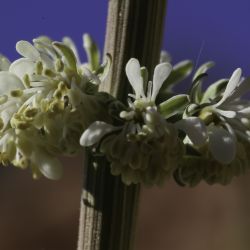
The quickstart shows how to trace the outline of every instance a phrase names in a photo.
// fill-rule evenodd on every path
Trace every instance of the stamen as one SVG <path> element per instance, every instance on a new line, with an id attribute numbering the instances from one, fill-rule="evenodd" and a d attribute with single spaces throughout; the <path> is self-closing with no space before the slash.
<path id="1" fill-rule="evenodd" d="M 153 86 L 152 81 L 150 81 L 148 82 L 147 91 L 147 101 L 150 101 L 151 99 L 152 92 L 152 88 Z"/>

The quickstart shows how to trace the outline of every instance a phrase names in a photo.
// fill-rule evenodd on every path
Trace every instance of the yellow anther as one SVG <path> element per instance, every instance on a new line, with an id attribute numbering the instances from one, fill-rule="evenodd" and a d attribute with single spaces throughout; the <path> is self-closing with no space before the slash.
<path id="1" fill-rule="evenodd" d="M 0 97 L 0 105 L 5 103 L 6 101 L 7 103 L 8 97 L 7 95 L 3 95 L 1 96 Z"/>
<path id="2" fill-rule="evenodd" d="M 55 77 L 56 76 L 55 72 L 51 71 L 53 70 L 48 69 L 44 69 L 43 72 L 44 75 L 51 77 Z"/>
<path id="3" fill-rule="evenodd" d="M 28 73 L 27 75 L 26 73 L 23 77 L 23 81 L 25 85 L 26 88 L 30 88 L 30 81 Z"/>
<path id="4" fill-rule="evenodd" d="M 19 89 L 15 90 L 12 90 L 10 93 L 12 97 L 21 97 L 23 95 L 23 91 Z"/>
<path id="5" fill-rule="evenodd" d="M 42 74 L 43 68 L 43 63 L 40 61 L 39 60 L 36 64 L 36 73 L 40 75 Z"/>
<path id="6" fill-rule="evenodd" d="M 62 60 L 58 59 L 55 64 L 56 70 L 58 72 L 62 72 L 64 68 L 64 62 L 63 64 Z"/>
<path id="7" fill-rule="evenodd" d="M 36 115 L 38 112 L 39 111 L 35 108 L 28 108 L 30 109 L 26 109 L 24 113 L 25 116 L 29 118 L 33 118 L 35 115 L 36 117 Z"/>

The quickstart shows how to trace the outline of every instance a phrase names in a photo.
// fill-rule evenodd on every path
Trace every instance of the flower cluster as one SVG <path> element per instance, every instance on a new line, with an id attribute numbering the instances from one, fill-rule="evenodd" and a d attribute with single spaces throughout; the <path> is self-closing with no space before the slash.
<path id="1" fill-rule="evenodd" d="M 162 63 L 156 66 L 154 72 L 153 81 L 148 81 L 142 77 L 142 71 L 146 68 L 141 68 L 138 60 L 133 58 L 126 64 L 126 73 L 129 81 L 134 90 L 135 94 L 128 95 L 133 99 L 128 98 L 128 107 L 120 112 L 119 116 L 121 125 L 115 126 L 102 122 L 98 121 L 92 124 L 83 134 L 80 140 L 81 145 L 86 146 L 96 145 L 111 163 L 111 173 L 114 175 L 121 175 L 122 181 L 128 185 L 132 183 L 143 183 L 147 185 L 162 184 L 166 178 L 171 176 L 178 165 L 179 159 L 181 159 L 183 152 L 183 145 L 178 136 L 178 132 L 174 125 L 167 122 L 159 112 L 155 102 L 156 98 L 163 83 L 167 79 L 173 67 L 168 63 Z"/>
<path id="2" fill-rule="evenodd" d="M 190 92 L 190 103 L 186 108 L 183 115 L 183 119 L 176 122 L 176 126 L 187 134 L 184 140 L 189 152 L 183 160 L 175 174 L 177 181 L 183 184 L 188 184 L 192 186 L 198 184 L 201 180 L 205 180 L 209 184 L 217 183 L 226 184 L 231 181 L 233 177 L 245 173 L 250 164 L 250 159 L 247 153 L 249 146 L 250 139 L 249 128 L 250 121 L 249 110 L 250 102 L 246 100 L 241 100 L 240 97 L 246 93 L 250 87 L 250 80 L 241 78 L 241 69 L 236 69 L 233 73 L 230 79 L 222 79 L 209 86 L 205 92 L 201 92 L 201 83 L 207 69 L 212 66 L 212 63 L 208 63 L 201 66 L 197 75 L 194 76 L 193 85 Z"/>
<path id="3" fill-rule="evenodd" d="M 82 135 L 80 142 L 83 146 L 92 146 L 105 155 L 111 164 L 111 174 L 120 175 L 125 184 L 142 183 L 149 185 L 162 183 L 168 177 L 173 175 L 178 184 L 194 186 L 203 180 L 210 184 L 218 183 L 225 184 L 229 183 L 233 177 L 245 173 L 249 167 L 250 159 L 247 153 L 250 140 L 250 101 L 240 99 L 248 90 L 250 86 L 250 80 L 241 78 L 241 69 L 236 69 L 230 78 L 220 80 L 211 85 L 203 93 L 202 88 L 203 79 L 207 76 L 206 71 L 215 64 L 211 62 L 205 63 L 194 74 L 191 88 L 188 94 L 174 95 L 173 86 L 189 76 L 192 71 L 192 62 L 185 60 L 172 67 L 169 62 L 169 57 L 163 52 L 160 64 L 156 66 L 152 82 L 147 80 L 147 72 L 145 67 L 140 67 L 138 60 L 133 58 L 127 63 L 126 70 L 127 77 L 134 90 L 134 94 L 129 94 L 128 106 L 119 112 L 120 124 L 115 126 L 99 121 L 94 122 Z"/>
<path id="4" fill-rule="evenodd" d="M 23 57 L 11 63 L 4 56 L 0 56 L 0 160 L 3 165 L 11 164 L 21 168 L 31 168 L 35 178 L 42 174 L 51 179 L 58 179 L 61 175 L 61 165 L 57 157 L 60 155 L 73 155 L 81 149 L 79 143 L 79 138 L 84 129 L 100 114 L 104 114 L 105 110 L 101 102 L 103 98 L 99 95 L 95 94 L 99 85 L 106 73 L 108 65 L 100 65 L 98 57 L 99 53 L 90 37 L 84 34 L 84 46 L 88 53 L 89 60 L 89 64 L 81 64 L 75 47 L 72 41 L 68 38 L 64 38 L 62 42 L 54 42 L 47 37 L 40 37 L 33 40 L 33 44 L 26 41 L 19 41 L 16 45 L 17 52 Z M 89 110 L 94 110 L 87 115 L 86 114 Z"/>
<path id="5" fill-rule="evenodd" d="M 100 53 L 89 35 L 84 35 L 83 42 L 89 62 L 81 64 L 76 47 L 69 37 L 64 38 L 62 42 L 55 42 L 46 37 L 39 37 L 33 40 L 33 44 L 26 41 L 19 41 L 16 46 L 17 51 L 23 57 L 11 63 L 6 57 L 0 55 L 0 162 L 4 165 L 10 164 L 22 168 L 31 168 L 34 177 L 45 176 L 51 179 L 58 179 L 62 173 L 61 165 L 58 159 L 60 155 L 72 156 L 81 150 L 81 146 L 90 147 L 95 157 L 106 157 L 110 164 L 111 174 L 119 176 L 126 185 L 141 183 L 148 185 L 160 185 L 172 175 L 178 184 L 194 186 L 203 180 L 210 184 L 218 183 L 225 184 L 229 183 L 233 177 L 244 173 L 249 169 L 250 157 L 247 152 L 250 147 L 250 101 L 241 98 L 250 89 L 250 78 L 242 78 L 240 69 L 236 69 L 229 79 L 222 79 L 210 85 L 207 89 L 203 90 L 202 85 L 208 71 L 215 63 L 208 62 L 200 66 L 193 76 L 191 88 L 187 94 L 175 94 L 174 86 L 189 77 L 194 65 L 189 59 L 172 66 L 168 53 L 162 53 L 160 62 L 154 69 L 153 80 L 149 81 L 147 67 L 141 67 L 139 61 L 133 58 L 128 61 L 125 71 L 133 92 L 128 95 L 128 100 L 126 104 L 106 93 L 98 92 L 98 86 L 103 82 L 110 68 L 111 60 L 109 54 L 105 63 L 100 65 Z"/>

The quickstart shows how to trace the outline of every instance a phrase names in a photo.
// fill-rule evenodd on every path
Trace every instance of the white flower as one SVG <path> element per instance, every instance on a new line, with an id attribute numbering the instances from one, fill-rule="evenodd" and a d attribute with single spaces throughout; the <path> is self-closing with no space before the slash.
<path id="1" fill-rule="evenodd" d="M 1 73 L 0 71 L 0 100 L 1 98 L 0 104 L 1 102 L 0 109 L 0 117 L 2 122 L 2 126 L 1 130 L 4 130 L 7 126 L 10 120 L 14 113 L 16 113 L 20 107 L 22 105 L 23 101 L 19 96 L 15 97 L 15 93 L 22 95 L 22 91 L 24 90 L 24 86 L 21 80 L 15 75 L 6 71 L 2 71 Z"/>
<path id="2" fill-rule="evenodd" d="M 80 139 L 80 144 L 83 146 L 87 146 L 85 147 L 91 146 L 97 143 L 107 134 L 118 129 L 120 129 L 114 126 L 101 121 L 96 121 L 89 126 L 82 135 Z"/>
<path id="3" fill-rule="evenodd" d="M 250 87 L 250 86 L 245 86 L 244 81 L 241 80 L 242 69 L 238 68 L 233 73 L 229 81 L 220 101 L 213 105 L 212 106 L 213 110 L 218 114 L 224 117 L 229 118 L 233 118 L 237 115 L 235 110 L 226 110 L 227 108 L 227 104 L 242 96 Z"/>
<path id="4" fill-rule="evenodd" d="M 141 99 L 148 102 L 155 102 L 155 100 L 163 83 L 171 73 L 172 67 L 170 63 L 164 63 L 158 64 L 155 68 L 153 78 L 153 82 L 151 82 L 147 83 L 147 89 L 144 88 L 144 84 L 142 75 L 141 74 L 141 69 L 140 64 L 138 60 L 134 58 L 131 58 L 128 62 L 126 66 L 126 73 L 129 81 L 135 92 L 135 98 L 136 100 Z M 147 94 L 144 93 L 147 91 Z"/>
<path id="5" fill-rule="evenodd" d="M 111 173 L 114 175 L 121 175 L 122 180 L 126 185 L 141 183 L 148 185 L 162 184 L 166 178 L 170 177 L 173 172 L 177 167 L 177 165 L 182 156 L 183 152 L 182 144 L 177 135 L 176 129 L 170 124 L 163 120 L 157 111 L 151 107 L 147 107 L 143 122 L 145 124 L 141 127 L 132 120 L 127 122 L 122 126 L 118 127 L 102 122 L 98 121 L 92 124 L 83 134 L 80 140 L 81 145 L 86 146 L 96 146 L 100 148 L 100 152 L 104 154 L 111 163 Z"/>
<path id="6" fill-rule="evenodd" d="M 220 126 L 219 127 L 212 125 L 207 127 L 201 119 L 197 117 L 187 117 L 175 123 L 177 128 L 184 131 L 187 135 L 185 142 L 195 146 L 199 148 L 207 144 L 208 148 L 212 155 L 214 159 L 223 164 L 227 164 L 231 162 L 235 158 L 236 152 L 236 143 L 235 136 L 229 132 L 224 128 Z"/>
<path id="7" fill-rule="evenodd" d="M 146 134 L 151 137 L 156 135 L 161 129 L 159 128 L 165 128 L 166 124 L 165 120 L 160 115 L 157 111 L 155 104 L 155 100 L 158 93 L 163 83 L 167 78 L 171 72 L 172 66 L 168 63 L 161 63 L 156 66 L 154 71 L 153 82 L 147 83 L 147 97 L 145 94 L 144 84 L 143 79 L 141 73 L 141 69 L 139 61 L 135 58 L 131 58 L 128 62 L 126 66 L 126 73 L 129 81 L 135 92 L 135 96 L 131 95 L 135 98 L 135 102 L 138 101 L 142 101 L 142 103 L 140 102 L 140 109 L 138 110 L 136 105 L 129 100 L 129 111 L 123 111 L 119 114 L 121 118 L 127 120 L 128 124 L 126 124 L 126 133 L 128 137 L 133 135 L 137 136 L 141 136 Z M 86 146 L 90 146 L 96 143 L 106 134 L 111 132 L 115 130 L 121 129 L 123 127 L 115 127 L 100 121 L 97 121 L 90 126 L 83 134 L 80 140 L 81 145 Z M 135 120 L 139 118 L 143 121 L 142 125 Z M 152 126 L 157 129 L 151 128 Z"/>
<path id="8" fill-rule="evenodd" d="M 60 155 L 73 155 L 80 151 L 79 139 L 82 132 L 93 120 L 97 114 L 105 109 L 102 102 L 101 97 L 95 97 L 97 90 L 97 85 L 101 83 L 100 78 L 107 73 L 107 68 L 103 65 L 96 63 L 98 74 L 82 65 L 73 43 L 70 38 L 64 38 L 63 43 L 59 42 L 54 42 L 46 37 L 40 37 L 33 40 L 34 44 L 24 41 L 20 41 L 15 45 L 18 52 L 22 57 L 11 63 L 4 57 L 0 55 L 0 162 L 6 165 L 11 163 L 15 166 L 22 168 L 31 168 L 34 176 L 37 177 L 41 174 L 51 179 L 57 179 L 62 175 L 61 165 L 57 158 Z M 104 110 L 101 119 L 106 114 Z"/>
<path id="9" fill-rule="evenodd" d="M 202 120 L 200 118 L 196 117 L 187 117 L 175 123 L 175 126 L 179 129 L 184 131 L 188 136 L 191 141 L 194 145 L 201 146 L 205 144 L 207 140 L 208 135 L 207 134 L 207 130 L 206 126 Z"/>
<path id="10" fill-rule="evenodd" d="M 244 81 L 241 81 L 241 78 L 242 70 L 239 68 L 235 70 L 230 78 L 226 88 L 224 92 L 222 97 L 219 102 L 214 105 L 213 106 L 217 108 L 228 102 L 238 98 L 242 96 L 249 88 L 250 86 L 246 86 L 244 85 Z"/>
<path id="11" fill-rule="evenodd" d="M 120 126 L 115 126 L 99 121 L 94 122 L 89 128 L 85 130 L 80 140 L 81 146 L 93 146 L 99 148 L 100 152 L 104 154 L 111 163 L 111 173 L 114 175 L 121 175 L 122 181 L 127 185 L 139 183 L 143 183 L 147 185 L 162 184 L 165 179 L 170 176 L 176 168 L 183 152 L 183 146 L 178 137 L 177 131 L 173 125 L 166 122 L 157 109 L 155 102 L 156 97 L 163 83 L 170 73 L 172 68 L 169 63 L 164 63 L 157 65 L 154 71 L 153 82 L 146 83 L 146 87 L 144 89 L 144 81 L 142 77 L 140 65 L 137 59 L 131 58 L 126 66 L 126 73 L 129 81 L 135 91 L 135 95 L 131 95 L 136 101 L 128 100 L 129 108 L 120 112 L 120 117 L 124 123 Z"/>
<path id="12" fill-rule="evenodd" d="M 214 158 L 219 162 L 223 164 L 228 164 L 232 162 L 236 156 L 237 144 L 237 134 L 243 135 L 247 129 L 241 124 L 244 111 L 239 109 L 245 107 L 243 110 L 247 110 L 249 106 L 249 102 L 243 102 L 238 99 L 250 88 L 249 81 L 243 80 L 241 78 L 241 69 L 237 68 L 233 73 L 229 80 L 225 90 L 220 100 L 216 104 L 212 103 L 201 110 L 199 117 L 186 117 L 176 123 L 177 128 L 183 130 L 187 135 L 186 142 L 196 146 L 197 147 L 201 147 L 207 144 L 209 150 Z M 213 119 L 217 120 L 215 125 Z M 240 116 L 241 120 L 238 120 Z"/>

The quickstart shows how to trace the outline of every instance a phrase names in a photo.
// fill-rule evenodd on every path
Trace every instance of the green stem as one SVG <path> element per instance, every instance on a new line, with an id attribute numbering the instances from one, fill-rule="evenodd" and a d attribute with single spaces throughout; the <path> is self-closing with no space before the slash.
<path id="1" fill-rule="evenodd" d="M 120 177 L 115 177 L 110 174 L 110 168 L 108 163 L 105 158 L 96 158 L 86 151 L 85 158 L 85 163 L 84 184 L 81 202 L 78 250 L 132 250 L 134 241 L 136 218 L 139 197 L 140 185 L 135 185 L 127 186 L 122 183 Z M 129 89 L 129 85 L 124 72 L 125 66 L 128 60 L 132 57 L 138 58 L 143 65 L 147 66 L 152 77 L 153 67 L 158 63 L 159 59 L 166 5 L 166 0 L 109 0 L 109 5 L 105 48 L 105 52 L 111 54 L 113 59 L 111 71 L 107 79 L 100 89 L 109 93 L 125 102 Z"/>

